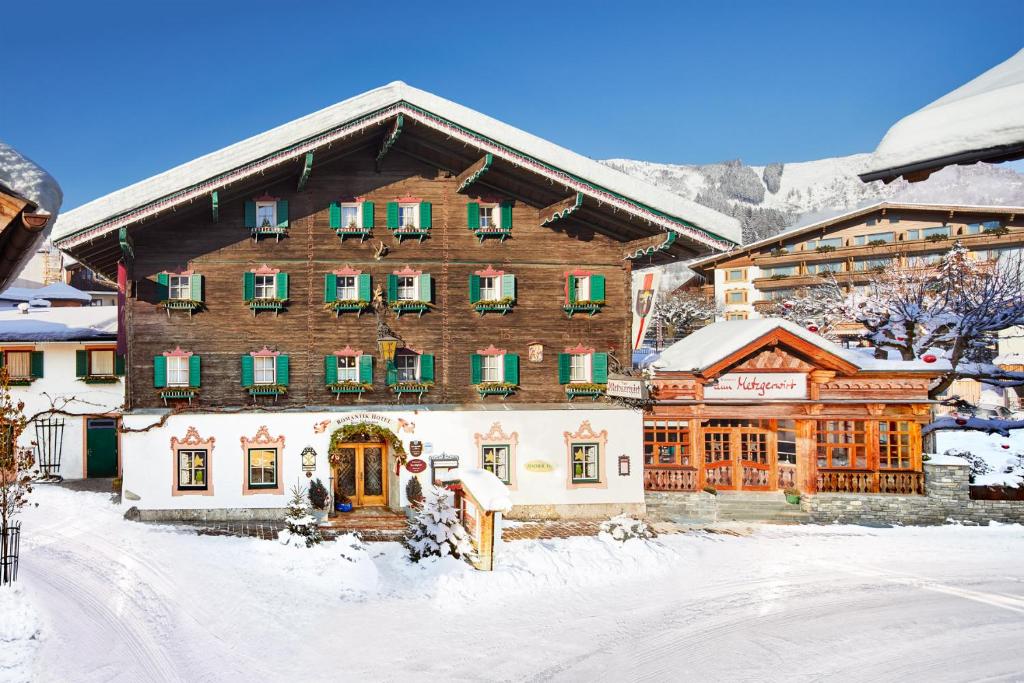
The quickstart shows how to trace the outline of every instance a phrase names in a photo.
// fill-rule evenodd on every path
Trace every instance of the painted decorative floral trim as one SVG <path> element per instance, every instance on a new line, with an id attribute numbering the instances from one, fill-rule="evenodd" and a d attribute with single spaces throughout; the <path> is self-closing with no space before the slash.
<path id="1" fill-rule="evenodd" d="M 372 384 L 352 381 L 341 381 L 327 385 L 331 391 L 337 393 L 360 393 L 366 391 L 372 391 Z"/>
<path id="2" fill-rule="evenodd" d="M 200 308 L 203 304 L 202 301 L 190 299 L 167 299 L 159 302 L 159 305 L 167 309 L 180 310 L 191 310 Z"/>
<path id="3" fill-rule="evenodd" d="M 288 389 L 287 385 L 271 384 L 265 385 L 254 385 L 247 387 L 247 391 L 252 395 L 281 395 L 286 394 Z"/>

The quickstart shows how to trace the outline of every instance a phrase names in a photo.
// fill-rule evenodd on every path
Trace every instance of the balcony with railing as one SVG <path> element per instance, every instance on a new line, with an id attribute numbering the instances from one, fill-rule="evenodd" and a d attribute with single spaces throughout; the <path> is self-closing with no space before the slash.
<path id="1" fill-rule="evenodd" d="M 820 493 L 855 493 L 860 494 L 877 493 L 907 495 L 924 495 L 924 472 L 893 470 L 883 470 L 879 471 L 844 469 L 818 469 L 815 490 Z"/>

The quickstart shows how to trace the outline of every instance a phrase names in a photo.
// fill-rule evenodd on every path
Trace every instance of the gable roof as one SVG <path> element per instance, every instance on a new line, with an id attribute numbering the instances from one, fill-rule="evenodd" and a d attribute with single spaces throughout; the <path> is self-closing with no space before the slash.
<path id="1" fill-rule="evenodd" d="M 962 164 L 983 161 L 997 162 L 1024 157 L 1024 48 L 1014 55 L 965 84 L 897 122 L 889 129 L 872 156 L 869 169 L 859 176 L 865 182 L 882 179 L 888 182 L 904 174 L 910 180 L 919 180 L 949 164 Z"/>
<path id="2" fill-rule="evenodd" d="M 865 371 L 915 371 L 936 373 L 949 368 L 943 362 L 929 363 L 920 360 L 910 361 L 879 359 L 873 357 L 873 349 L 850 349 L 844 348 L 788 320 L 775 318 L 715 322 L 698 330 L 664 350 L 657 361 L 651 364 L 655 371 L 705 373 L 715 374 L 718 365 L 744 349 L 754 350 L 758 342 L 773 336 L 781 337 L 784 345 L 786 335 L 816 347 L 821 357 L 828 357 L 828 365 L 837 369 L 844 368 L 846 372 Z"/>
<path id="3" fill-rule="evenodd" d="M 52 238 L 64 249 L 191 200 L 237 180 L 300 157 L 314 149 L 400 114 L 442 131 L 453 138 L 481 148 L 520 167 L 549 177 L 601 202 L 638 214 L 665 229 L 680 233 L 711 249 L 725 249 L 740 241 L 741 228 L 737 220 L 632 177 L 473 110 L 404 83 L 395 81 L 206 155 L 95 200 L 59 216 Z"/>

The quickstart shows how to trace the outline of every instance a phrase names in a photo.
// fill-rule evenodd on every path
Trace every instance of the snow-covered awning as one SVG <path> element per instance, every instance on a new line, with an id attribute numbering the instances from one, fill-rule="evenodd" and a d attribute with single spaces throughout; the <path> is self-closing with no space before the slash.
<path id="1" fill-rule="evenodd" d="M 995 163 L 1024 157 L 1024 48 L 1010 58 L 969 82 L 894 124 L 888 131 L 875 151 L 868 170 L 859 177 L 865 182 L 881 180 L 888 182 L 902 176 L 911 182 L 927 178 L 931 173 L 951 164 L 969 164 L 982 161 Z"/>

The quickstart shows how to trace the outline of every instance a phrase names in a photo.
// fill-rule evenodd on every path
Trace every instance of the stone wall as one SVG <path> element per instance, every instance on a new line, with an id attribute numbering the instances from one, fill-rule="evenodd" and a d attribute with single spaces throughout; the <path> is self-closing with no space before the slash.
<path id="1" fill-rule="evenodd" d="M 669 520 L 678 521 L 711 522 L 717 521 L 717 496 L 704 492 L 646 492 L 647 518 L 653 521 L 662 521 Z"/>
<path id="2" fill-rule="evenodd" d="M 801 505 L 815 523 L 824 523 L 932 525 L 954 522 L 985 524 L 993 521 L 1007 523 L 1024 523 L 1024 501 L 1005 501 L 971 500 L 969 493 L 969 469 L 967 465 L 932 464 L 924 463 L 926 496 L 901 496 L 882 494 L 818 494 L 803 497 Z"/>

